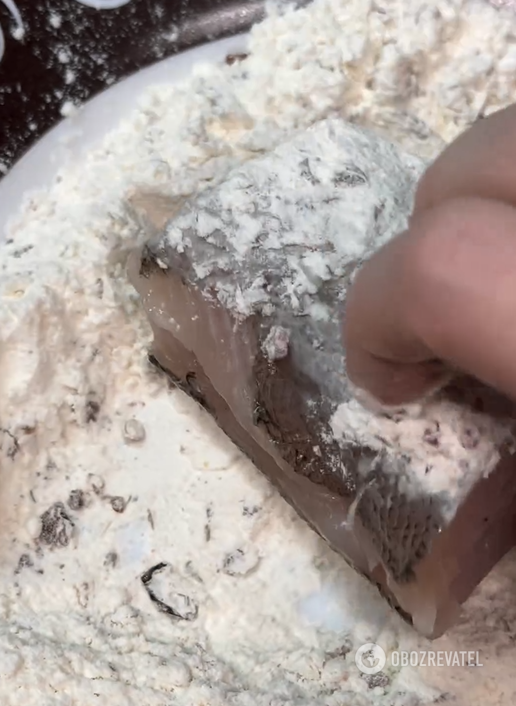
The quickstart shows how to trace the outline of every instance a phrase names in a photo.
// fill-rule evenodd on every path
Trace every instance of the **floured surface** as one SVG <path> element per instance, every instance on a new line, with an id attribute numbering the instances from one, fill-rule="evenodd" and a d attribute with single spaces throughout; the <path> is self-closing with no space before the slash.
<path id="1" fill-rule="evenodd" d="M 232 172 L 218 188 L 207 190 L 197 199 L 188 203 L 168 225 L 160 244 L 167 250 L 190 254 L 194 277 L 204 289 L 212 288 L 221 303 L 241 318 L 257 313 L 267 317 L 290 309 L 295 317 L 304 316 L 327 322 L 333 313 L 322 301 L 325 288 L 347 285 L 351 275 L 363 259 L 406 227 L 418 178 L 424 170 L 425 162 L 397 150 L 395 145 L 338 120 L 326 120 L 282 145 L 265 157 L 252 160 Z M 338 297 L 343 301 L 346 293 L 344 288 Z M 274 280 L 268 283 L 267 274 Z"/>
<path id="2" fill-rule="evenodd" d="M 500 459 L 500 448 L 507 443 L 513 443 L 511 420 L 494 420 L 487 415 L 467 408 L 457 403 L 439 396 L 421 405 L 413 412 L 404 411 L 392 416 L 382 416 L 370 412 L 353 399 L 342 403 L 335 412 L 332 427 L 337 438 L 361 444 L 367 444 L 379 453 L 385 450 L 405 458 L 406 470 L 402 484 L 407 493 L 417 495 L 431 493 L 441 498 L 443 512 L 448 519 L 452 518 L 460 500 L 464 497 L 478 479 L 489 474 Z M 397 465 L 392 471 L 400 476 L 400 469 Z"/>
<path id="3" fill-rule="evenodd" d="M 123 444 L 121 431 L 123 418 L 113 417 L 113 430 L 87 454 L 83 446 L 80 466 L 97 469 L 96 477 L 87 479 L 75 458 L 61 458 L 54 473 L 63 472 L 58 489 L 36 479 L 30 490 L 41 510 L 63 502 L 59 525 L 47 521 L 45 538 L 35 542 L 30 536 L 41 537 L 41 525 L 31 520 L 19 531 L 16 545 L 4 553 L 5 593 L 2 603 L 3 628 L 0 632 L 3 703 L 8 703 L 15 683 L 22 688 L 23 703 L 55 703 L 54 691 L 68 693 L 69 703 L 94 704 L 96 694 L 129 703 L 159 705 L 168 696 L 186 704 L 268 704 L 274 696 L 277 703 L 309 704 L 327 693 L 327 704 L 341 705 L 345 691 L 371 693 L 353 664 L 352 641 L 377 636 L 381 631 L 392 644 L 397 622 L 361 579 L 335 561 L 322 543 L 303 525 L 247 463 L 182 393 L 156 393 L 152 399 L 147 392 L 145 405 L 137 404 L 132 410 L 149 434 L 142 446 Z M 169 565 L 144 583 L 140 577 L 162 563 Z M 313 614 L 327 629 L 317 630 L 307 624 Z M 160 611 L 150 592 L 178 616 Z M 142 394 L 135 389 L 134 402 Z"/>
<path id="4" fill-rule="evenodd" d="M 371 589 L 327 550 L 181 393 L 164 391 L 161 382 L 149 379 L 144 356 L 150 336 L 121 266 L 136 236 L 124 223 L 121 199 L 131 185 L 158 185 L 184 197 L 224 177 L 231 166 L 282 141 L 284 136 L 336 110 L 364 125 L 380 125 L 408 148 L 429 157 L 481 113 L 509 103 L 513 96 L 515 20 L 479 2 L 449 0 L 432 9 L 425 3 L 320 1 L 294 14 L 271 19 L 253 32 L 251 56 L 242 65 L 205 67 L 181 87 L 165 86 L 148 91 L 139 109 L 83 164 L 68 168 L 46 192 L 32 198 L 8 235 L 14 241 L 2 249 L 0 418 L 2 425 L 2 526 L 0 696 L 3 704 L 87 706 L 98 703 L 213 705 L 398 704 L 431 703 L 431 695 L 404 670 L 382 686 L 370 686 L 358 676 L 351 654 L 341 659 L 348 638 L 356 646 L 373 637 L 388 647 L 411 638 Z M 513 671 L 511 590 L 496 593 L 487 585 L 470 614 L 470 637 L 460 628 L 448 637 L 459 650 L 468 639 L 487 652 L 481 676 L 491 674 L 499 686 L 488 695 L 468 690 L 475 678 L 465 669 L 447 683 L 442 673 L 425 675 L 468 704 L 511 704 L 516 682 Z M 155 597 L 190 617 L 194 602 L 199 612 L 195 620 L 180 619 L 158 610 L 140 576 L 162 562 L 171 565 L 156 576 Z M 146 427 L 145 441 L 124 444 L 122 429 L 133 416 Z M 68 506 L 70 492 L 87 491 L 92 504 L 80 510 L 77 492 Z M 496 606 L 497 631 L 485 619 Z M 306 626 L 302 615 L 315 618 L 322 627 Z M 414 74 L 424 90 L 414 91 Z"/>

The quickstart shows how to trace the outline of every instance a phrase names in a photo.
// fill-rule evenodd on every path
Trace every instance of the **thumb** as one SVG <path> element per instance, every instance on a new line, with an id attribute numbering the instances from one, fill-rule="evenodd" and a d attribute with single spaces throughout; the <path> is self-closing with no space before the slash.
<path id="1" fill-rule="evenodd" d="M 516 231 L 516 208 L 495 201 L 473 198 L 460 198 L 446 202 L 415 217 L 408 232 L 403 233 L 381 249 L 362 267 L 348 293 L 344 321 L 344 338 L 347 373 L 352 382 L 385 405 L 399 405 L 415 401 L 446 382 L 454 369 L 466 373 L 516 399 Z"/>

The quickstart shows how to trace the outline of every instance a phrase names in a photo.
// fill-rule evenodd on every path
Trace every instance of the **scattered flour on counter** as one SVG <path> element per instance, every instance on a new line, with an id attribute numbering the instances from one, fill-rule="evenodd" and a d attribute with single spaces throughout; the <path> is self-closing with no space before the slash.
<path id="1" fill-rule="evenodd" d="M 67 167 L 45 191 L 31 196 L 12 224 L 0 253 L 0 422 L 2 562 L 0 572 L 0 698 L 3 704 L 86 706 L 105 703 L 195 706 L 308 706 L 318 702 L 330 706 L 410 706 L 433 703 L 443 688 L 450 703 L 512 704 L 516 683 L 511 670 L 516 623 L 509 589 L 503 595 L 491 589 L 497 574 L 478 595 L 468 623 L 448 635 L 446 644 L 481 642 L 485 678 L 494 685 L 489 695 L 474 690 L 472 674 L 416 674 L 409 669 L 389 669 L 381 685 L 358 675 L 352 649 L 373 639 L 388 649 L 415 644 L 415 638 L 366 582 L 352 572 L 298 518 L 195 404 L 177 390 L 169 390 L 145 362 L 151 333 L 125 275 L 125 259 L 138 237 L 124 214 L 123 197 L 132 186 L 159 187 L 172 196 L 185 197 L 221 181 L 233 165 L 276 146 L 287 136 L 334 112 L 365 126 L 378 126 L 412 152 L 430 157 L 478 116 L 509 103 L 514 96 L 515 18 L 476 0 L 444 0 L 432 6 L 422 0 L 317 0 L 304 9 L 273 13 L 251 33 L 250 56 L 243 62 L 198 67 L 187 82 L 148 88 L 135 111 L 83 163 Z"/>

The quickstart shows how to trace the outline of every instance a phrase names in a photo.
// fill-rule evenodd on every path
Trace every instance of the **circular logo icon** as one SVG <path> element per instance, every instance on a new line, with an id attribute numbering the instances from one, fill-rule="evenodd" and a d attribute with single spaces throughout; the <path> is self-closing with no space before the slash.
<path id="1" fill-rule="evenodd" d="M 376 674 L 382 671 L 386 663 L 386 655 L 383 649 L 379 645 L 372 643 L 366 643 L 358 649 L 355 655 L 355 662 L 357 667 L 363 674 L 372 675 Z"/>

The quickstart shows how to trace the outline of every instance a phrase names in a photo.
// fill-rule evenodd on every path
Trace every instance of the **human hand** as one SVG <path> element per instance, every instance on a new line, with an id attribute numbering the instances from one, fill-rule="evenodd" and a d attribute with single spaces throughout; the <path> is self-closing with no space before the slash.
<path id="1" fill-rule="evenodd" d="M 360 270 L 348 294 L 344 327 L 347 371 L 351 382 L 387 406 L 413 402 L 440 386 L 456 371 L 468 374 L 516 400 L 516 109 L 514 105 L 478 122 L 451 144 L 429 168 L 419 184 L 408 229 L 379 250 Z"/>

